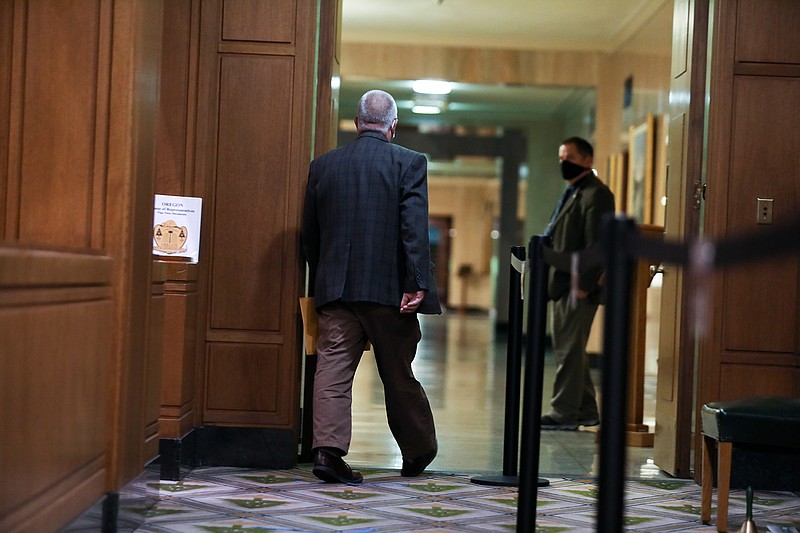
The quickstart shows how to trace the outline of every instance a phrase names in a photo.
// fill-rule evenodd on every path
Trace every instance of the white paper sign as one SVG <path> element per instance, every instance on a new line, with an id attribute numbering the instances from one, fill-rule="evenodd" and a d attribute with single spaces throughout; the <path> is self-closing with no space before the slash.
<path id="1" fill-rule="evenodd" d="M 198 263 L 199 254 L 202 198 L 162 195 L 155 194 L 153 226 L 153 254 L 177 257 L 188 257 L 191 263 Z"/>

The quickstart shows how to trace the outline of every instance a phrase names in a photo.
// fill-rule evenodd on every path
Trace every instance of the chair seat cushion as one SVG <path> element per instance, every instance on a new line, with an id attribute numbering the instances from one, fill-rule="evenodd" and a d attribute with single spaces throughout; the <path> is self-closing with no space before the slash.
<path id="1" fill-rule="evenodd" d="M 790 448 L 800 448 L 800 398 L 762 396 L 728 401 L 712 402 L 705 404 L 701 410 L 702 433 L 719 441 L 740 443 L 759 444 L 770 446 Z"/>

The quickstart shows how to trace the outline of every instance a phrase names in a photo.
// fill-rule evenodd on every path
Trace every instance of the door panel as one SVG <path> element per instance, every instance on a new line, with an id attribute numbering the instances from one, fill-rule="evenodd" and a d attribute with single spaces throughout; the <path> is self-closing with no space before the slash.
<path id="1" fill-rule="evenodd" d="M 698 236 L 700 223 L 700 202 L 695 200 L 695 194 L 701 184 L 702 176 L 708 0 L 676 0 L 674 5 L 672 81 L 669 93 L 688 95 L 688 98 L 671 98 L 669 131 L 667 197 L 665 221 L 665 241 L 689 242 Z M 690 477 L 691 471 L 692 415 L 694 381 L 695 347 L 694 328 L 685 310 L 691 291 L 683 269 L 673 265 L 664 265 L 659 346 L 654 447 L 654 462 L 663 470 L 677 477 Z"/>
<path id="2" fill-rule="evenodd" d="M 198 103 L 197 195 L 204 197 L 204 262 L 200 285 L 206 288 L 199 303 L 203 327 L 202 424 L 266 429 L 294 438 L 299 421 L 300 385 L 300 325 L 298 301 L 304 272 L 300 252 L 299 232 L 303 193 L 311 154 L 316 6 L 313 0 L 210 0 L 201 2 L 200 53 Z M 296 453 L 276 459 L 275 465 L 296 462 Z"/>
<path id="3" fill-rule="evenodd" d="M 739 0 L 716 3 L 711 65 L 708 147 L 708 190 L 705 232 L 711 240 L 729 239 L 744 235 L 758 236 L 795 220 L 800 209 L 800 184 L 797 179 L 800 110 L 794 103 L 800 98 L 800 32 L 786 22 L 800 19 L 800 3 L 786 0 Z M 798 324 L 800 313 L 798 290 L 800 263 L 796 252 L 718 269 L 710 281 L 713 302 L 708 313 L 709 328 L 700 346 L 696 412 L 706 402 L 766 394 L 800 396 Z M 774 198 L 773 225 L 758 223 L 757 198 Z"/>
<path id="4" fill-rule="evenodd" d="M 292 105 L 292 81 L 293 59 L 285 57 L 263 56 L 225 56 L 221 62 L 218 162 L 216 172 L 210 323 L 213 329 L 280 331 L 283 306 L 291 304 L 280 300 L 285 275 L 281 259 L 287 247 L 285 225 L 287 203 L 293 184 L 288 178 L 290 137 L 275 125 L 289 124 Z M 279 305 L 264 305 L 272 300 Z"/>

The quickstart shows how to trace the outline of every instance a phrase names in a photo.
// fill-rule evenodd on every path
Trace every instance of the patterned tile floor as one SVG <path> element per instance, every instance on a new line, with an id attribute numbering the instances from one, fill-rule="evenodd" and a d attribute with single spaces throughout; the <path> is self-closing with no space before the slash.
<path id="1" fill-rule="evenodd" d="M 122 508 L 122 514 L 144 515 L 146 520 L 136 533 L 241 532 L 409 532 L 413 531 L 466 532 L 516 531 L 517 489 L 473 484 L 469 475 L 435 472 L 411 479 L 400 477 L 396 470 L 365 470 L 365 483 L 356 487 L 322 483 L 311 474 L 309 464 L 290 470 L 256 470 L 221 467 L 196 469 L 180 482 L 150 481 L 137 488 L 143 492 L 158 490 L 158 500 L 152 508 Z M 685 480 L 629 480 L 626 485 L 626 532 L 716 531 L 715 525 L 703 526 L 699 520 L 700 487 Z M 550 486 L 538 489 L 537 531 L 552 532 L 594 531 L 596 488 L 593 478 L 549 478 Z M 754 519 L 760 531 L 797 532 L 800 525 L 800 495 L 786 492 L 757 492 L 754 503 Z M 745 518 L 744 491 L 732 491 L 729 530 L 736 531 Z"/>
<path id="2" fill-rule="evenodd" d="M 323 484 L 311 474 L 309 464 L 290 470 L 251 470 L 222 467 L 194 469 L 180 482 L 159 481 L 157 472 L 147 472 L 121 496 L 119 523 L 120 533 L 227 532 L 409 532 L 413 531 L 460 532 L 516 531 L 516 488 L 487 487 L 470 482 L 471 477 L 481 474 L 497 475 L 502 471 L 505 386 L 506 339 L 495 332 L 491 317 L 449 314 L 422 319 L 423 337 L 413 369 L 430 397 L 436 421 L 440 452 L 427 475 L 411 480 L 397 475 L 402 458 L 387 426 L 382 389 L 372 355 L 367 352 L 358 370 L 354 386 L 353 440 L 347 461 L 366 475 L 366 483 L 357 487 Z M 550 480 L 550 486 L 538 489 L 537 531 L 558 532 L 593 531 L 599 451 L 594 428 L 576 432 L 546 431 L 540 435 L 539 475 Z M 674 479 L 655 465 L 652 448 L 626 448 L 626 531 L 650 532 L 669 531 L 715 532 L 715 525 L 704 526 L 699 522 L 700 487 L 691 481 Z M 798 533 L 800 526 L 800 495 L 757 491 L 753 513 L 760 532 Z M 732 492 L 728 531 L 737 531 L 745 516 L 744 490 Z M 644 422 L 654 428 L 655 376 L 651 370 L 645 377 Z M 547 406 L 555 368 L 553 354 L 547 354 L 542 406 Z M 91 510 L 94 520 L 76 522 L 69 533 L 96 533 L 101 510 Z M 648 362 L 655 359 L 654 350 L 649 350 Z M 652 346 L 658 339 L 647 337 Z M 597 386 L 600 372 L 594 371 Z"/>

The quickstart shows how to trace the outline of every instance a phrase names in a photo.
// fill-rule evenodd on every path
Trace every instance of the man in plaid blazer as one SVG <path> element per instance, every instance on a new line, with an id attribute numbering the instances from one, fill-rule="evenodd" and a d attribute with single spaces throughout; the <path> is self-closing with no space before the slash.
<path id="1" fill-rule="evenodd" d="M 427 161 L 422 154 L 391 143 L 397 129 L 397 107 L 392 95 L 375 89 L 362 95 L 355 122 L 359 135 L 355 141 L 320 156 L 310 164 L 303 219 L 303 246 L 308 264 L 319 319 L 318 356 L 313 399 L 313 427 L 314 475 L 327 482 L 360 483 L 364 478 L 341 458 L 349 451 L 352 419 L 351 406 L 352 381 L 367 341 L 371 343 L 384 389 L 388 423 L 403 456 L 402 476 L 418 476 L 435 458 L 437 447 L 433 415 L 425 392 L 410 368 L 421 336 L 417 313 L 441 314 L 430 258 L 428 230 Z"/>

